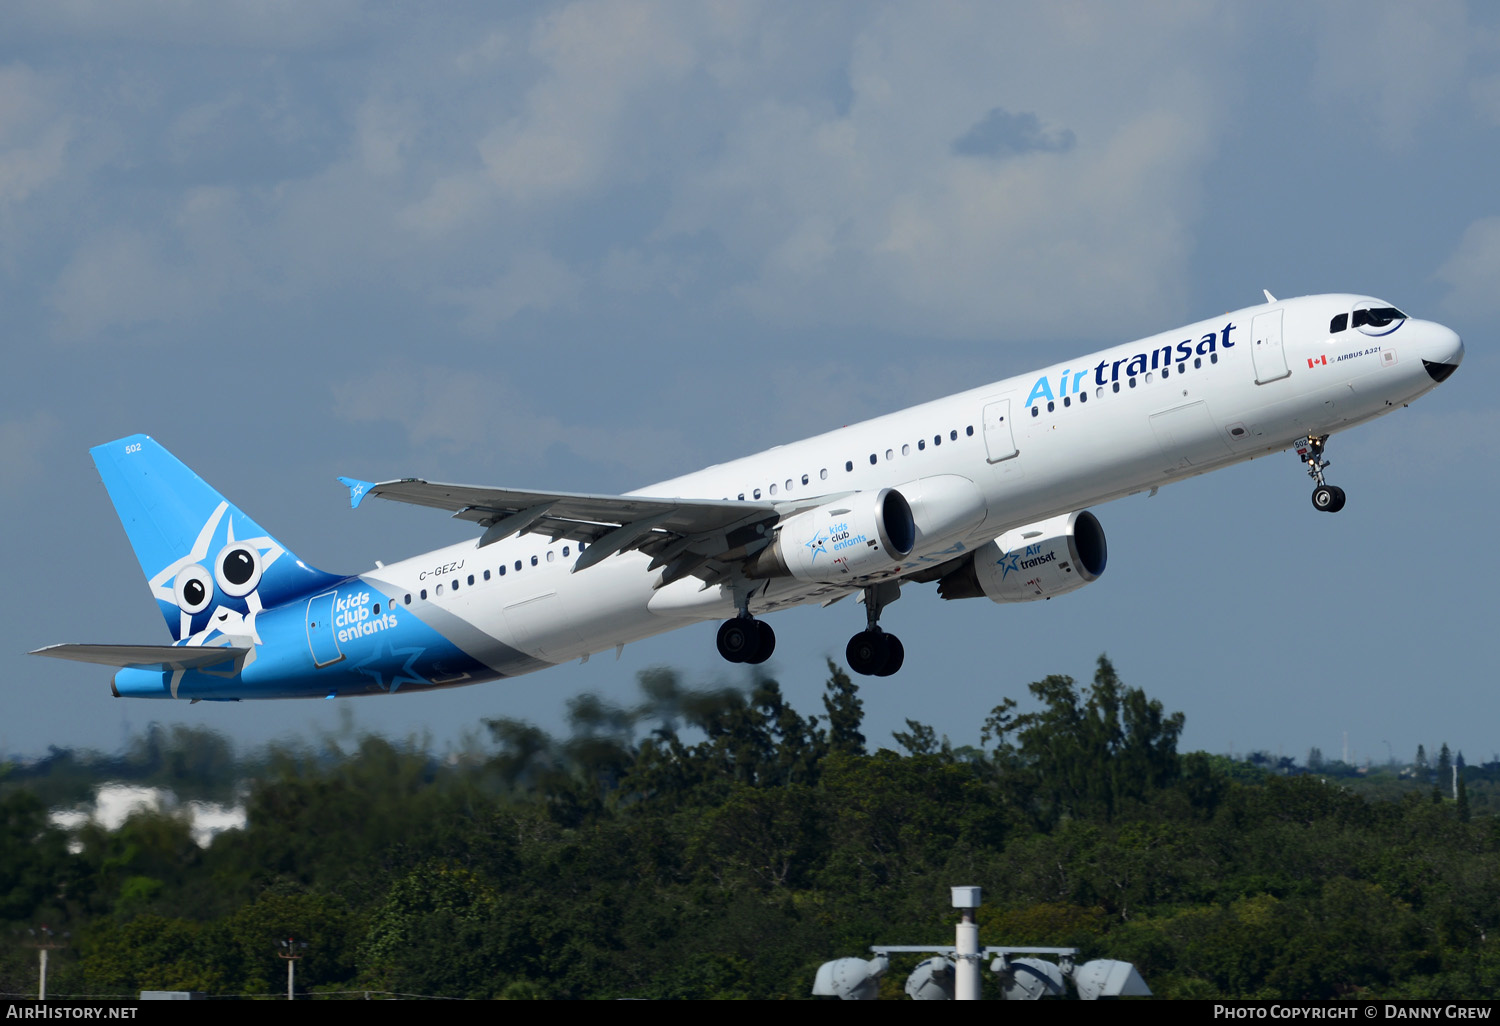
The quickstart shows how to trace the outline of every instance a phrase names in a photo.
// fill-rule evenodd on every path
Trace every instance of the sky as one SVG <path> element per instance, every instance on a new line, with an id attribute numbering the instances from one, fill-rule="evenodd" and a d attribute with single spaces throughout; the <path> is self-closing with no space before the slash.
<path id="1" fill-rule="evenodd" d="M 901 674 L 860 681 L 872 746 L 913 718 L 967 745 L 992 707 L 1050 673 L 1088 680 L 1106 652 L 1124 680 L 1186 717 L 1182 748 L 1385 761 L 1448 743 L 1476 763 L 1500 753 L 1492 632 L 1497 570 L 1493 319 L 1500 309 L 1500 6 L 1466 2 L 1182 3 L 447 3 L 263 0 L 15 0 L 0 7 L 0 550 L 9 572 L 0 631 L 0 753 L 35 756 L 53 745 L 113 749 L 152 722 L 209 727 L 244 745 L 359 729 L 451 748 L 507 715 L 563 731 L 569 699 L 588 692 L 628 705 L 640 670 L 666 664 L 698 687 L 747 681 L 715 653 L 712 623 L 537 674 L 434 694 L 324 701 L 193 705 L 112 699 L 107 669 L 29 657 L 26 651 L 58 642 L 164 643 L 169 638 L 86 450 L 127 433 L 149 432 L 312 565 L 352 573 L 474 535 L 439 512 L 374 501 L 353 512 L 335 477 L 429 479 L 536 489 L 615 493 L 1262 300 L 1338 290 L 1374 295 L 1457 330 L 1468 348 L 1461 371 L 1414 406 L 1332 440 L 1330 481 L 1349 492 L 1343 513 L 1317 514 L 1298 458 L 1286 452 L 1094 509 L 1109 536 L 1109 571 L 1088 589 L 1044 603 L 941 602 L 932 586 L 910 586 L 881 622 L 906 644 Z M 827 666 L 864 622 L 859 605 L 775 614 L 778 652 L 766 666 L 801 712 L 817 712 Z"/>

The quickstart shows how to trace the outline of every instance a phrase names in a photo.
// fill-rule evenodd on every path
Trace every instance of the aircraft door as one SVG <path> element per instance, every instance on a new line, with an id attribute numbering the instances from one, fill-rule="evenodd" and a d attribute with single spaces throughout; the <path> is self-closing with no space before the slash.
<path id="1" fill-rule="evenodd" d="M 309 598 L 306 618 L 308 642 L 315 666 L 321 668 L 343 660 L 344 655 L 339 648 L 333 628 L 334 608 L 337 592 L 331 591 Z"/>
<path id="2" fill-rule="evenodd" d="M 1283 310 L 1279 309 L 1255 316 L 1252 326 L 1252 355 L 1257 384 L 1263 384 L 1289 376 L 1290 371 L 1286 361 L 1282 340 L 1282 326 Z"/>
<path id="3" fill-rule="evenodd" d="M 982 421 L 988 462 L 992 464 L 1011 459 L 1018 455 L 1010 415 L 1011 400 L 1006 398 L 988 403 L 983 408 Z"/>

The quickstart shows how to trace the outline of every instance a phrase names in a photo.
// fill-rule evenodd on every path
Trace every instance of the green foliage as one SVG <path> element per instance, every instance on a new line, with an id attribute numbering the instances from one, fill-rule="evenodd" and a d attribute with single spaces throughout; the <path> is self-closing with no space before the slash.
<path id="1" fill-rule="evenodd" d="M 14 771 L 0 783 L 0 915 L 13 929 L 47 920 L 74 934 L 52 963 L 55 992 L 129 994 L 144 988 L 250 995 L 284 994 L 286 967 L 276 943 L 294 937 L 303 995 L 349 991 L 523 1000 L 543 997 L 804 998 L 818 964 L 880 943 L 941 942 L 951 935 L 950 884 L 982 884 L 981 937 L 986 944 L 1068 945 L 1135 962 L 1158 995 L 1181 997 L 1441 997 L 1493 992 L 1500 978 L 1491 932 L 1500 920 L 1500 824 L 1489 805 L 1500 767 L 1464 767 L 1454 798 L 1431 799 L 1431 775 L 1349 767 L 1314 753 L 1318 774 L 1262 753 L 1245 760 L 1176 751 L 1184 720 L 1123 681 L 1103 656 L 1088 687 L 1058 675 L 1031 684 L 1032 708 L 1000 700 L 975 747 L 956 746 L 916 719 L 893 736 L 901 751 L 868 751 L 858 684 L 830 663 L 820 716 L 798 714 L 772 678 L 754 677 L 745 689 L 691 689 L 669 669 L 642 674 L 638 702 L 619 706 L 590 694 L 570 700 L 567 737 L 502 717 L 486 721 L 489 745 L 439 762 L 414 743 L 349 737 L 264 753 L 241 763 L 212 734 L 151 730 L 119 759 L 54 752 L 48 773 Z M 249 826 L 201 850 L 176 813 L 137 813 L 115 832 L 90 825 L 70 835 L 48 824 L 43 792 L 73 796 L 124 768 L 144 782 L 208 781 L 219 794 L 243 793 Z M 17 993 L 35 984 L 35 951 L 13 944 L 0 955 L 0 984 Z"/>

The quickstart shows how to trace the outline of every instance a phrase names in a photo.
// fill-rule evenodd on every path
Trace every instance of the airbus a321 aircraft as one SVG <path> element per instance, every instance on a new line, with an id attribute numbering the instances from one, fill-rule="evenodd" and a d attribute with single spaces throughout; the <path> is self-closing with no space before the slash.
<path id="1" fill-rule="evenodd" d="M 95 447 L 92 455 L 172 634 L 174 645 L 57 645 L 37 653 L 115 666 L 115 696 L 217 700 L 339 696 L 420 691 L 515 676 L 625 645 L 690 623 L 719 618 L 718 651 L 730 662 L 760 663 L 772 654 L 776 637 L 762 616 L 786 607 L 863 596 L 865 624 L 847 645 L 848 666 L 860 674 L 890 675 L 902 667 L 904 647 L 878 621 L 903 586 L 934 583 L 943 599 L 987 597 L 998 604 L 1050 598 L 1094 582 L 1106 568 L 1106 535 L 1087 507 L 1294 446 L 1314 481 L 1313 506 L 1331 514 L 1344 506 L 1344 492 L 1324 480 L 1328 436 L 1401 407 L 1447 380 L 1464 356 L 1460 336 L 1440 324 L 1410 318 L 1386 302 L 1352 294 L 1276 300 L 1264 303 L 620 495 L 539 492 L 404 479 L 374 483 L 342 478 L 356 508 L 369 495 L 446 510 L 478 527 L 476 538 L 350 577 L 311 568 L 150 438 L 139 434 Z"/>

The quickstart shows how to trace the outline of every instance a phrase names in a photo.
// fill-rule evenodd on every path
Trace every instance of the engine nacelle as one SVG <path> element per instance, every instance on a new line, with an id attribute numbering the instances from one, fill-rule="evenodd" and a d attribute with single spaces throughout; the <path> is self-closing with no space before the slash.
<path id="1" fill-rule="evenodd" d="M 775 539 L 749 562 L 745 570 L 748 577 L 761 579 L 787 576 L 813 582 L 840 582 L 895 568 L 912 550 L 916 541 L 916 528 L 910 504 L 896 489 L 883 489 L 875 493 L 856 493 L 792 516 L 778 527 Z"/>
<path id="2" fill-rule="evenodd" d="M 997 603 L 1033 601 L 1071 592 L 1100 577 L 1108 560 L 1105 536 L 1097 517 L 1086 511 L 1078 511 L 1011 531 L 975 550 L 971 558 L 939 581 L 938 592 L 945 600 L 985 596 Z"/>
<path id="3" fill-rule="evenodd" d="M 951 540 L 971 538 L 985 521 L 988 511 L 983 494 L 971 479 L 957 475 L 934 475 L 902 483 L 895 487 L 910 505 L 916 527 L 915 549 L 923 554 L 931 554 L 935 547 Z"/>

